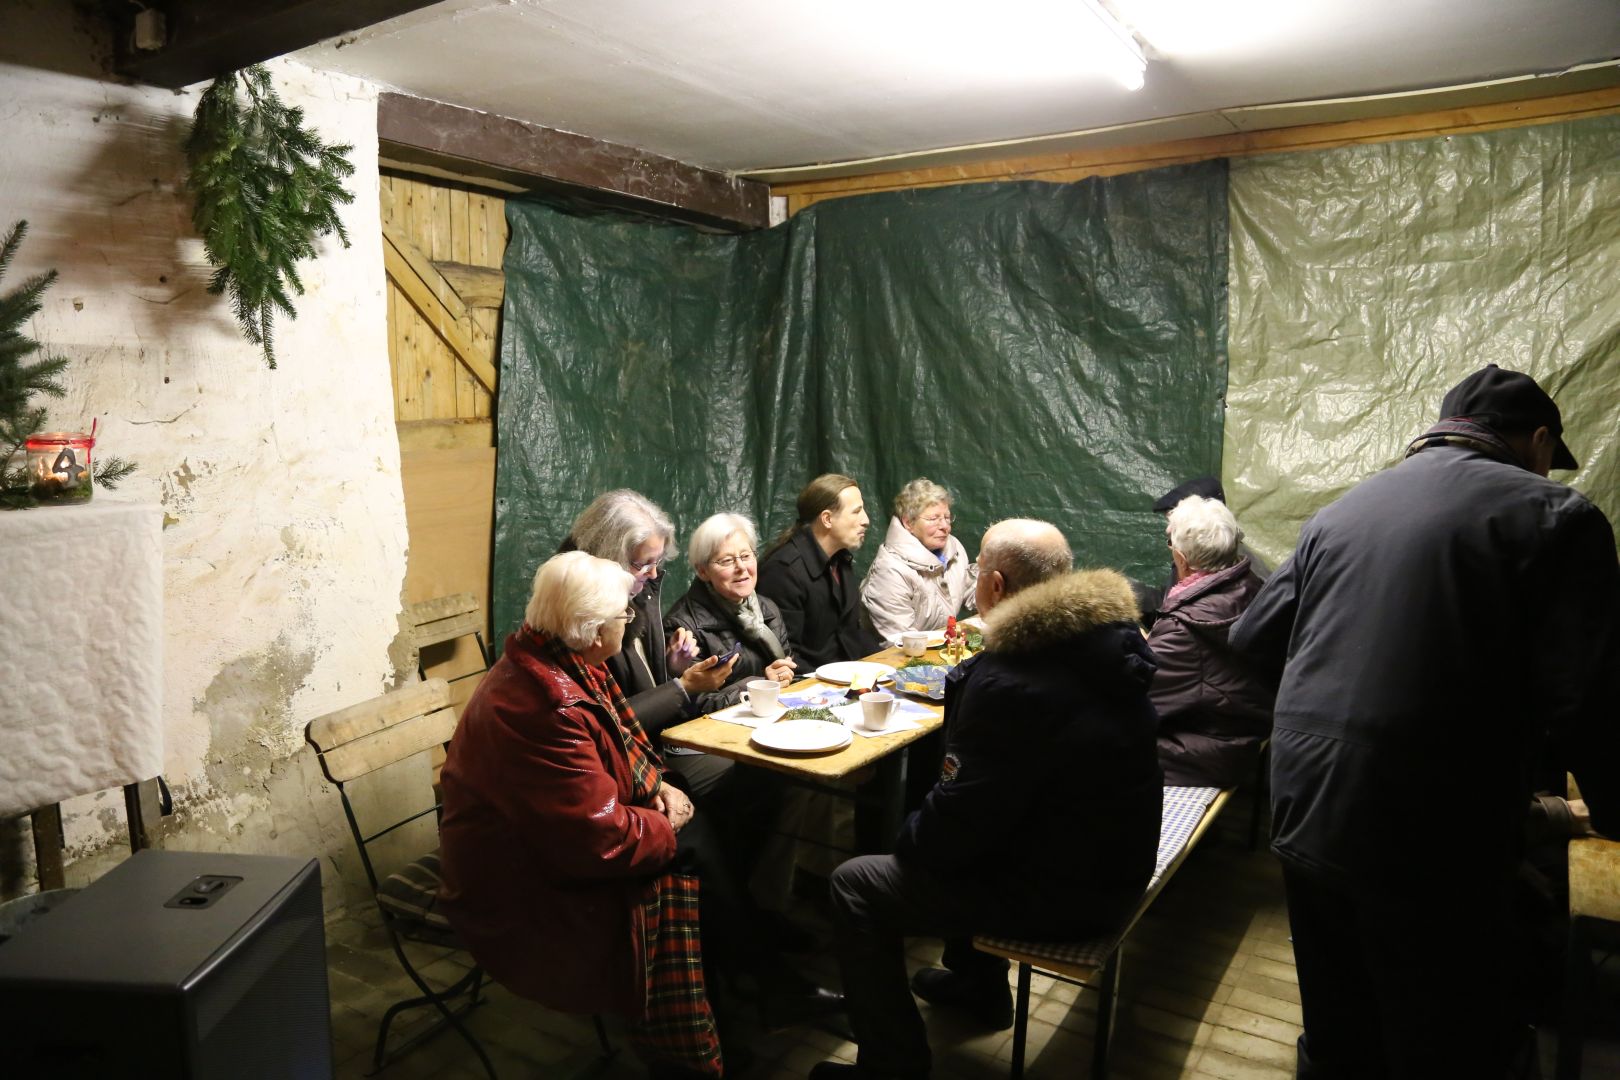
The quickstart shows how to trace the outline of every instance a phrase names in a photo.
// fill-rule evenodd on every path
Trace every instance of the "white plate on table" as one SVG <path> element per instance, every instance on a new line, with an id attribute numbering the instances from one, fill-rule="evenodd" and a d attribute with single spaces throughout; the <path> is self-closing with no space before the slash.
<path id="1" fill-rule="evenodd" d="M 831 751 L 849 745 L 852 740 L 852 732 L 841 724 L 813 719 L 796 719 L 762 725 L 754 730 L 750 740 L 763 748 L 792 753 L 811 753 Z"/>
<path id="2" fill-rule="evenodd" d="M 815 672 L 816 677 L 823 682 L 848 685 L 858 678 L 862 678 L 869 685 L 874 685 L 891 680 L 896 670 L 892 665 L 861 661 L 846 661 L 821 665 Z"/>

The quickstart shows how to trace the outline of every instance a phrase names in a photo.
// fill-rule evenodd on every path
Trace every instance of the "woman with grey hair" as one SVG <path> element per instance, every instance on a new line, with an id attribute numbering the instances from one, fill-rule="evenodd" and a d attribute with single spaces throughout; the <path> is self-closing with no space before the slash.
<path id="1" fill-rule="evenodd" d="M 687 553 L 695 575 L 692 585 L 665 616 L 665 630 L 671 637 L 685 632 L 696 640 L 698 656 L 723 656 L 738 648 L 729 683 L 720 691 L 699 697 L 698 708 L 705 713 L 737 703 L 747 680 L 766 678 L 785 685 L 793 680 L 795 666 L 785 621 L 774 602 L 758 594 L 757 531 L 747 516 L 721 512 L 706 519 L 692 534 Z"/>
<path id="2" fill-rule="evenodd" d="M 692 634 L 681 629 L 666 638 L 660 597 L 664 562 L 674 543 L 674 527 L 668 516 L 652 501 L 630 489 L 617 489 L 598 496 L 576 519 L 560 550 L 579 550 L 616 563 L 632 574 L 631 607 L 634 616 L 626 630 L 623 649 L 607 663 L 642 725 L 656 739 L 665 727 L 700 714 L 699 698 L 722 688 L 731 676 L 732 664 L 719 664 L 717 654 L 700 660 Z M 687 779 L 694 794 L 702 796 L 720 783 L 732 764 L 725 759 L 677 748 L 668 748 L 672 765 Z"/>
<path id="3" fill-rule="evenodd" d="M 861 598 L 875 630 L 891 642 L 908 630 L 939 630 L 965 606 L 972 608 L 978 567 L 969 560 L 963 544 L 952 535 L 951 495 L 945 488 L 921 476 L 905 485 L 894 500 L 894 512 L 883 544 L 861 586 Z"/>
<path id="4" fill-rule="evenodd" d="M 1270 730 L 1277 685 L 1274 677 L 1231 649 L 1227 641 L 1231 627 L 1263 586 L 1241 548 L 1243 533 L 1230 510 L 1219 500 L 1194 495 L 1181 500 L 1169 513 L 1166 532 L 1177 580 L 1167 593 L 1147 639 L 1159 662 L 1149 692 L 1159 715 L 1159 756 L 1167 785 L 1230 787 L 1249 776 Z"/>

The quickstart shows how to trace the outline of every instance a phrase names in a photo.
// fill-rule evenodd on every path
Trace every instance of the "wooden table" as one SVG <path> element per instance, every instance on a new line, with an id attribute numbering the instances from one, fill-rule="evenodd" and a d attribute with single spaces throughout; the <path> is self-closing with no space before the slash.
<path id="1" fill-rule="evenodd" d="M 751 742 L 752 728 L 705 716 L 665 729 L 661 737 L 669 744 L 722 756 L 742 764 L 768 769 L 786 775 L 797 785 L 854 800 L 856 808 L 856 846 L 863 852 L 887 852 L 898 831 L 904 811 L 906 784 L 907 747 L 938 730 L 943 724 L 943 706 L 922 700 L 932 715 L 911 730 L 869 737 L 854 733 L 849 745 L 835 752 L 803 755 L 777 752 L 757 747 Z M 910 659 L 896 647 L 868 656 L 866 660 L 896 667 Z M 804 689 L 816 681 L 812 676 L 793 683 L 784 693 Z M 936 651 L 922 657 L 932 664 L 942 662 Z M 854 780 L 854 788 L 840 786 Z"/>

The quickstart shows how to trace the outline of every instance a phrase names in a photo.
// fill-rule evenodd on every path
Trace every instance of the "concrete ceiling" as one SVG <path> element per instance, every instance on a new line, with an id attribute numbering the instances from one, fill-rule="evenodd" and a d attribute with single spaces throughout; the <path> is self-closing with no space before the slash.
<path id="1" fill-rule="evenodd" d="M 1105 0 L 1133 30 L 1150 58 L 1143 89 L 1134 92 L 1084 66 L 1073 43 L 1085 14 L 1075 0 L 465 0 L 447 1 L 296 53 L 305 63 L 363 77 L 409 93 L 640 148 L 695 165 L 773 179 L 970 160 L 1012 151 L 982 144 L 1020 143 L 1016 152 L 1046 151 L 1103 139 L 1143 142 L 1427 107 L 1422 91 L 1468 85 L 1436 100 L 1446 105 L 1620 84 L 1620 0 Z M 1307 109 L 1251 109 L 1255 106 L 1330 101 Z M 842 164 L 841 168 L 794 171 L 794 166 Z"/>

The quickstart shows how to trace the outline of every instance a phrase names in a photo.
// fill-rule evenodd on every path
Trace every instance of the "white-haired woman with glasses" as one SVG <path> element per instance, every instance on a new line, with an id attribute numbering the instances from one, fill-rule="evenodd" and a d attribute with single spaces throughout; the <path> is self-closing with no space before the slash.
<path id="1" fill-rule="evenodd" d="M 952 535 L 951 495 L 946 489 L 922 476 L 905 485 L 894 500 L 894 512 L 884 541 L 861 585 L 861 598 L 875 630 L 891 642 L 908 630 L 937 630 L 945 627 L 947 620 L 973 604 L 977 566 L 969 560 L 963 544 Z"/>
<path id="2" fill-rule="evenodd" d="M 1249 777 L 1271 728 L 1277 685 L 1271 673 L 1232 650 L 1227 640 L 1232 626 L 1255 598 L 1263 584 L 1241 546 L 1243 534 L 1231 511 L 1219 500 L 1193 495 L 1182 499 L 1168 514 L 1166 533 L 1177 580 L 1166 594 L 1147 640 L 1159 663 L 1148 692 L 1159 715 L 1158 747 L 1166 785 L 1230 787 Z"/>
<path id="3" fill-rule="evenodd" d="M 674 527 L 668 516 L 652 501 L 632 490 L 620 489 L 600 494 L 576 518 L 560 550 L 580 550 L 618 564 L 632 575 L 631 604 L 634 616 L 625 632 L 624 648 L 607 665 L 643 727 L 656 740 L 664 728 L 700 714 L 699 699 L 723 687 L 732 675 L 732 664 L 720 664 L 716 654 L 700 659 L 693 636 L 682 630 L 666 637 L 660 597 L 664 563 L 674 545 Z M 695 796 L 706 794 L 724 779 L 732 764 L 724 758 L 668 747 L 671 767 L 682 773 Z"/>
<path id="4" fill-rule="evenodd" d="M 656 742 L 643 730 L 606 664 L 623 646 L 633 576 L 613 562 L 575 551 L 555 555 L 538 569 L 523 624 L 468 702 L 452 739 L 442 775 L 444 812 L 440 828 L 443 909 L 460 939 L 480 964 L 511 991 L 565 1012 L 614 1012 L 631 1021 L 633 1039 L 656 1075 L 720 1079 L 724 1066 L 708 988 L 691 974 L 712 965 L 719 973 L 752 975 L 771 1018 L 789 1022 L 839 1010 L 843 1000 L 787 968 L 754 907 L 734 882 L 715 823 L 671 782 Z"/>
<path id="5" fill-rule="evenodd" d="M 701 961 L 695 880 L 677 864 L 678 834 L 694 826 L 692 802 L 666 781 L 657 746 L 640 727 L 605 664 L 623 645 L 632 577 L 615 563 L 575 551 L 556 555 L 540 567 L 521 627 L 464 708 L 442 772 L 444 812 L 440 828 L 443 908 L 461 940 L 489 974 L 517 994 L 570 1013 L 611 1012 L 626 1016 L 651 1036 L 641 1047 L 653 1061 L 719 1077 L 720 1051 L 710 1006 L 702 990 L 683 989 L 661 973 L 673 962 Z M 657 1033 L 661 1025 L 679 1023 L 684 1039 L 671 1041 Z"/>
<path id="6" fill-rule="evenodd" d="M 699 657 L 725 656 L 735 645 L 739 650 L 727 686 L 699 699 L 698 708 L 705 713 L 736 703 L 748 680 L 766 678 L 785 685 L 793 680 L 795 666 L 785 621 L 774 602 L 758 594 L 757 531 L 747 516 L 723 512 L 707 518 L 692 534 L 687 553 L 695 575 L 692 585 L 665 616 L 665 630 L 671 637 L 684 633 L 695 639 Z"/>

